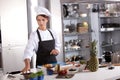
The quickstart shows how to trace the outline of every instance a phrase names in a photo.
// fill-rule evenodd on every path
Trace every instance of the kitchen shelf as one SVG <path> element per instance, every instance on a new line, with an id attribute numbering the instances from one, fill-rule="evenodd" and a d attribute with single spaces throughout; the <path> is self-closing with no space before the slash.
<path id="1" fill-rule="evenodd" d="M 69 49 L 65 50 L 66 54 L 68 52 L 80 51 L 82 49 Z"/>
<path id="2" fill-rule="evenodd" d="M 120 28 L 101 28 L 100 31 L 103 32 L 115 31 L 120 30 Z"/>
<path id="3" fill-rule="evenodd" d="M 67 17 L 69 18 L 64 18 L 64 20 L 71 20 L 80 19 L 80 17 Z"/>
<path id="4" fill-rule="evenodd" d="M 103 45 L 102 44 L 102 48 L 113 46 L 120 45 L 120 43 L 111 43 Z"/>
<path id="5" fill-rule="evenodd" d="M 89 48 L 80 48 L 78 49 L 69 49 L 65 50 L 66 53 L 79 51 L 89 50 Z"/>
<path id="6" fill-rule="evenodd" d="M 67 32 L 69 33 L 64 33 L 64 36 L 76 36 L 85 35 L 89 35 L 90 33 L 91 32 L 84 33 L 72 32 L 71 33 Z"/>
<path id="7" fill-rule="evenodd" d="M 120 16 L 98 16 L 101 18 L 116 18 L 120 17 Z"/>
<path id="8" fill-rule="evenodd" d="M 99 15 L 100 18 L 119 18 L 120 16 L 120 12 L 115 12 L 111 13 L 113 12 L 109 13 L 109 15 L 105 15 L 107 14 L 104 12 L 100 12 Z"/>

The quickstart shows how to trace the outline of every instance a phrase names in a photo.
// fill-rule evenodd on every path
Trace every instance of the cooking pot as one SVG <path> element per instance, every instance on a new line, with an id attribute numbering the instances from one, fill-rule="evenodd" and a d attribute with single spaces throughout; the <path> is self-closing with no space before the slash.
<path id="1" fill-rule="evenodd" d="M 110 62 L 112 61 L 112 56 L 111 58 L 112 52 L 110 51 L 104 51 L 103 55 L 104 55 L 105 62 L 109 63 Z"/>
<path id="2" fill-rule="evenodd" d="M 74 32 L 75 30 L 75 25 L 73 24 L 69 24 L 71 25 L 66 25 L 66 28 L 70 29 L 69 30 L 69 32 Z"/>

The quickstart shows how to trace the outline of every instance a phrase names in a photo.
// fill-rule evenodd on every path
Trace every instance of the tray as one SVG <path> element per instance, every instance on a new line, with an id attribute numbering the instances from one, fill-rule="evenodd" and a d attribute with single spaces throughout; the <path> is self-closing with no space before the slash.
<path id="1" fill-rule="evenodd" d="M 68 74 L 64 76 L 61 75 L 57 75 L 56 78 L 68 79 L 73 77 L 75 74 Z"/>

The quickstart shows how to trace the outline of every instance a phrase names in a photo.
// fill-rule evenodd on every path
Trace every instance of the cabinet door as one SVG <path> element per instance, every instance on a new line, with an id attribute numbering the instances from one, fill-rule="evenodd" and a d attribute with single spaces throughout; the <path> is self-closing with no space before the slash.
<path id="1" fill-rule="evenodd" d="M 2 49 L 2 51 L 3 57 L 2 55 L 3 59 L 3 69 L 5 73 L 8 72 L 19 70 L 23 70 L 22 69 L 24 66 L 23 55 L 25 46 L 18 46 L 14 47 L 7 47 Z"/>
<path id="2" fill-rule="evenodd" d="M 26 4 L 26 0 L 2 0 L 0 3 L 0 8 L 1 6 L 0 10 L 1 22 L 1 26 L 2 42 L 2 47 L 12 46 L 21 45 L 25 44 L 27 41 L 27 37 L 28 39 L 27 34 L 28 36 L 27 31 L 27 13 Z"/>
<path id="3" fill-rule="evenodd" d="M 28 39 L 27 22 L 27 9 L 26 0 L 0 0 L 0 8 L 1 24 L 1 28 L 2 44 L 2 54 L 3 68 L 5 72 L 7 72 L 17 70 L 21 70 L 23 67 L 24 66 L 22 58 L 24 49 Z M 19 47 L 16 47 L 17 46 Z"/>

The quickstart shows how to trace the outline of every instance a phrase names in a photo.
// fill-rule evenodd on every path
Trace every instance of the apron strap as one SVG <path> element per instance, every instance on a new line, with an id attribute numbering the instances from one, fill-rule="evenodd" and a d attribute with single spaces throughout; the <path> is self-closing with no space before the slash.
<path id="1" fill-rule="evenodd" d="M 38 36 L 40 42 L 41 40 L 40 34 L 37 28 L 37 32 Z M 54 41 L 54 38 L 52 32 L 49 30 L 48 30 L 50 33 Z"/>
<path id="2" fill-rule="evenodd" d="M 41 40 L 40 34 L 37 28 L 37 32 L 38 36 L 40 42 Z"/>
<path id="3" fill-rule="evenodd" d="M 50 33 L 53 39 L 54 39 L 52 32 L 49 30 L 48 30 Z"/>

